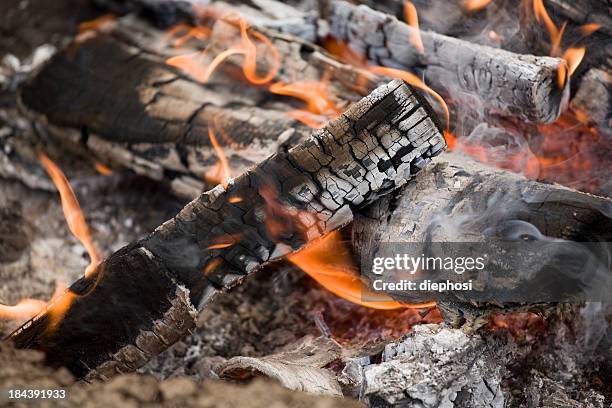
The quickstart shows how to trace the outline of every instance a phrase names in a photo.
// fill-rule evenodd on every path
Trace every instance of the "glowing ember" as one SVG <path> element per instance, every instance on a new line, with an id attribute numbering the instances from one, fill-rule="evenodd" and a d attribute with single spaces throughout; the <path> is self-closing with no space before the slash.
<path id="1" fill-rule="evenodd" d="M 466 11 L 473 12 L 481 10 L 487 7 L 491 2 L 491 0 L 468 0 L 463 3 L 463 7 Z"/>
<path id="2" fill-rule="evenodd" d="M 410 41 L 420 53 L 424 53 L 424 48 L 421 37 L 419 28 L 419 24 L 417 11 L 414 5 L 409 1 L 405 1 L 404 6 L 404 12 L 406 21 L 413 29 L 411 35 Z"/>
<path id="3" fill-rule="evenodd" d="M 229 203 L 239 203 L 243 201 L 244 200 L 240 197 L 230 197 L 228 200 Z"/>
<path id="4" fill-rule="evenodd" d="M 209 126 L 208 131 L 210 141 L 217 155 L 218 160 L 215 166 L 209 170 L 207 172 L 204 177 L 207 182 L 213 184 L 221 184 L 225 187 L 227 187 L 227 182 L 231 177 L 229 164 L 226 155 L 218 142 L 213 129 Z"/>
<path id="5" fill-rule="evenodd" d="M 333 232 L 310 244 L 298 252 L 290 255 L 286 258 L 306 273 L 326 289 L 338 296 L 351 302 L 374 309 L 390 310 L 401 308 L 423 308 L 435 306 L 435 302 L 423 304 L 401 304 L 385 294 L 379 294 L 368 291 L 360 279 L 350 251 L 342 240 L 339 232 Z M 378 299 L 376 300 L 363 300 L 368 299 Z"/>
<path id="6" fill-rule="evenodd" d="M 96 247 L 93 242 L 89 228 L 84 217 L 78 201 L 66 177 L 56 164 L 48 158 L 45 154 L 41 152 L 40 157 L 41 162 L 56 186 L 60 194 L 61 202 L 64 215 L 69 228 L 72 233 L 83 245 L 86 249 L 90 259 L 90 263 L 85 272 L 85 276 L 89 275 L 101 261 L 101 257 Z"/>
<path id="7" fill-rule="evenodd" d="M 497 330 L 501 329 L 508 330 L 514 337 L 530 341 L 534 339 L 545 335 L 547 324 L 545 319 L 540 315 L 529 312 L 511 312 L 513 313 L 495 314 L 491 316 L 488 328 L 492 330 Z"/>

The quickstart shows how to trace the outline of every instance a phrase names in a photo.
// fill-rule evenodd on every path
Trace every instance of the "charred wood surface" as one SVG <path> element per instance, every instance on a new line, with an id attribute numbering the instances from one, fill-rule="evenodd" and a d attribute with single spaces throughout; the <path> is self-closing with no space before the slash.
<path id="1" fill-rule="evenodd" d="M 175 342 L 194 326 L 197 313 L 214 299 L 220 291 L 237 285 L 250 273 L 317 238 L 352 221 L 354 212 L 404 184 L 423 168 L 429 160 L 444 148 L 445 143 L 431 109 L 422 97 L 400 81 L 394 81 L 379 88 L 345 112 L 342 116 L 287 152 L 274 155 L 246 173 L 232 180 L 226 188 L 219 186 L 195 199 L 176 216 L 159 227 L 150 235 L 121 249 L 102 262 L 93 273 L 76 282 L 41 314 L 21 327 L 12 337 L 19 347 L 39 349 L 46 353 L 48 363 L 54 366 L 65 366 L 87 380 L 110 377 L 118 373 L 132 371 Z"/>
<path id="2" fill-rule="evenodd" d="M 22 106 L 29 115 L 46 122 L 59 143 L 69 142 L 87 150 L 103 162 L 127 167 L 154 180 L 169 182 L 174 192 L 181 196 L 193 198 L 201 192 L 205 184 L 202 179 L 217 164 L 218 156 L 211 144 L 208 129 L 213 128 L 235 174 L 239 174 L 279 150 L 296 144 L 309 134 L 309 128 L 290 117 L 287 113 L 301 106 L 285 97 L 273 98 L 265 89 L 247 86 L 234 76 L 240 72 L 241 60 L 230 59 L 224 66 L 227 75 L 217 73 L 205 86 L 165 63 L 166 58 L 195 51 L 189 48 L 176 51 L 164 39 L 164 34 L 135 19 L 127 17 L 120 20 L 114 33 L 98 35 L 94 38 L 72 46 L 61 52 L 21 89 Z M 319 81 L 325 73 L 331 76 L 330 95 L 341 95 L 334 102 L 343 109 L 349 102 L 358 100 L 364 86 L 374 89 L 379 79 L 339 62 L 313 45 L 295 37 L 267 31 L 284 63 L 276 78 L 280 81 Z M 223 50 L 222 40 L 228 41 L 228 30 L 236 30 L 219 21 L 210 42 L 211 49 Z M 220 132 L 229 136 L 228 140 Z"/>
<path id="3" fill-rule="evenodd" d="M 355 6 L 343 1 L 332 1 L 328 18 L 331 26 L 331 35 L 343 41 L 374 63 L 394 68 L 406 69 L 424 67 L 427 80 L 435 89 L 445 89 L 452 99 L 506 114 L 516 116 L 529 122 L 550 123 L 555 121 L 567 104 L 569 96 L 569 77 L 565 76 L 561 90 L 558 85 L 558 69 L 566 64 L 562 59 L 518 54 L 507 51 L 480 45 L 428 31 L 422 31 L 421 36 L 425 52 L 420 52 L 411 41 L 414 31 L 411 27 L 392 16 L 372 10 L 366 6 Z"/>
<path id="4" fill-rule="evenodd" d="M 554 9 L 578 24 L 596 23 L 600 25 L 600 30 L 610 35 L 612 34 L 612 7 L 609 1 L 605 0 L 550 0 L 550 3 Z"/>
<path id="5" fill-rule="evenodd" d="M 612 106 L 612 76 L 610 73 L 598 68 L 591 68 L 582 79 L 576 95 L 572 98 L 571 107 L 579 113 L 585 114 L 588 121 L 594 124 L 596 127 L 606 139 L 608 146 L 612 146 L 612 112 L 609 107 Z"/>

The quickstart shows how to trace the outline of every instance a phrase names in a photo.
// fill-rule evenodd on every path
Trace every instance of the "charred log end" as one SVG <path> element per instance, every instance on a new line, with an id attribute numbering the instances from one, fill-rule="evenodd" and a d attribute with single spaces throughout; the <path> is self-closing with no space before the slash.
<path id="1" fill-rule="evenodd" d="M 109 360 L 106 365 L 86 377 L 91 379 L 99 374 L 100 378 L 109 377 L 113 374 L 132 371 L 169 345 L 177 341 L 177 333 L 184 333 L 195 324 L 195 311 L 187 296 L 189 291 L 178 285 L 165 268 L 143 247 L 132 245 L 117 252 L 98 267 L 92 275 L 76 282 L 41 314 L 25 325 L 11 336 L 17 347 L 36 349 L 46 353 L 47 363 L 54 367 L 66 366 L 77 376 L 82 377 L 103 362 Z"/>

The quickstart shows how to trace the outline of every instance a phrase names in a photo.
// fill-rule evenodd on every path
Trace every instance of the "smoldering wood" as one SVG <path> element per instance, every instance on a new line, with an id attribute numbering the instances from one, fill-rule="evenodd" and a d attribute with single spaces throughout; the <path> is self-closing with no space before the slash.
<path id="1" fill-rule="evenodd" d="M 571 108 L 578 112 L 586 115 L 586 119 L 595 126 L 604 137 L 608 144 L 612 144 L 612 114 L 609 107 L 612 105 L 612 97 L 611 93 L 612 87 L 612 77 L 610 73 L 602 69 L 592 68 L 583 76 L 578 89 L 570 104 Z"/>
<path id="2" fill-rule="evenodd" d="M 164 34 L 133 18 L 125 17 L 118 21 L 116 31 L 111 34 L 99 34 L 94 38 L 72 46 L 60 53 L 33 78 L 21 91 L 22 106 L 29 116 L 44 124 L 57 142 L 86 150 L 94 157 L 105 163 L 123 166 L 158 181 L 168 181 L 175 194 L 193 199 L 203 190 L 205 174 L 215 167 L 218 159 L 209 139 L 208 128 L 213 127 L 228 159 L 231 169 L 238 174 L 255 165 L 277 150 L 294 145 L 308 136 L 309 129 L 286 114 L 300 105 L 291 105 L 286 98 L 271 99 L 269 93 L 260 88 L 245 87 L 230 76 L 216 75 L 205 85 L 198 83 L 165 63 L 166 58 L 195 51 L 192 47 L 178 50 L 170 46 Z M 330 75 L 330 95 L 342 95 L 333 102 L 343 107 L 359 98 L 363 87 L 373 89 L 380 81 L 372 75 L 338 62 L 316 46 L 292 36 L 266 31 L 286 63 L 275 79 L 289 83 L 296 80 L 317 81 L 326 73 Z M 209 45 L 226 40 L 230 26 L 220 21 L 214 31 Z M 223 67 L 235 73 L 239 71 L 241 60 L 230 59 Z M 228 141 L 219 134 L 219 128 L 232 139 Z"/>
<path id="3" fill-rule="evenodd" d="M 610 4 L 605 0 L 550 0 L 550 4 L 554 10 L 573 20 L 576 24 L 596 23 L 600 25 L 600 30 L 610 35 L 612 34 L 612 20 L 610 12 Z"/>
<path id="4" fill-rule="evenodd" d="M 88 380 L 109 378 L 118 373 L 132 371 L 175 342 L 194 326 L 197 313 L 210 303 L 220 291 L 237 285 L 250 273 L 319 237 L 352 221 L 354 212 L 405 183 L 423 168 L 429 160 L 443 149 L 445 142 L 431 109 L 422 97 L 400 81 L 393 81 L 376 90 L 350 108 L 340 117 L 286 153 L 278 153 L 244 174 L 232 180 L 226 188 L 221 185 L 192 201 L 177 216 L 160 226 L 148 236 L 121 249 L 102 262 L 92 274 L 77 281 L 42 313 L 22 326 L 11 337 L 19 347 L 38 349 L 46 353 L 48 363 L 54 366 L 66 366 L 77 376 Z M 273 219 L 283 225 L 282 232 L 265 226 L 265 221 Z"/>
<path id="5" fill-rule="evenodd" d="M 264 27 L 284 33 L 296 35 L 310 41 L 315 41 L 322 34 L 326 33 L 326 27 L 321 26 L 316 12 L 304 12 L 283 2 L 272 0 L 254 0 L 246 3 L 241 1 L 215 2 L 214 4 L 197 0 L 183 0 L 179 1 L 167 0 L 140 0 L 127 2 L 112 0 L 93 0 L 94 4 L 103 10 L 121 14 L 134 14 L 160 28 L 168 28 L 174 25 L 184 23 L 191 25 L 197 25 L 210 14 L 218 16 L 229 10 L 235 11 L 248 18 L 251 23 L 260 27 Z"/>
<path id="6" fill-rule="evenodd" d="M 364 5 L 356 6 L 343 1 L 331 1 L 329 17 L 331 35 L 347 44 L 357 52 L 362 54 L 373 63 L 394 68 L 407 69 L 424 67 L 426 80 L 437 90 L 445 90 L 454 102 L 470 105 L 479 110 L 484 109 L 517 117 L 528 122 L 553 123 L 567 105 L 569 97 L 569 78 L 567 74 L 561 90 L 558 85 L 558 69 L 566 64 L 563 60 L 556 58 L 514 54 L 508 51 L 480 45 L 428 31 L 420 31 L 425 53 L 421 53 L 410 41 L 415 31 L 411 27 L 392 16 L 375 11 Z"/>
<path id="7" fill-rule="evenodd" d="M 470 242 L 481 242 L 486 239 L 482 232 L 487 228 L 514 222 L 524 223 L 525 233 L 540 234 L 549 237 L 582 242 L 599 241 L 610 242 L 612 227 L 612 200 L 580 192 L 555 184 L 546 184 L 527 179 L 520 175 L 476 162 L 458 153 L 452 152 L 444 154 L 412 184 L 394 194 L 376 203 L 356 216 L 352 225 L 353 247 L 362 265 L 372 265 L 372 259 L 378 255 L 385 243 Z M 456 292 L 449 292 L 436 298 L 446 320 L 450 322 L 460 322 L 467 319 L 476 327 L 485 323 L 489 312 L 501 309 L 499 304 L 475 304 Z M 432 293 L 420 293 L 417 297 L 410 296 L 399 299 L 410 302 L 420 302 L 431 300 Z M 517 276 L 509 287 L 521 284 Z M 540 304 L 533 304 L 531 310 L 541 310 Z M 528 306 L 519 306 L 518 310 L 530 310 Z M 482 306 L 481 310 L 473 306 Z"/>
<path id="8" fill-rule="evenodd" d="M 261 357 L 234 357 L 225 362 L 216 370 L 220 378 L 237 381 L 243 381 L 251 379 L 256 376 L 263 375 L 279 382 L 287 389 L 304 391 L 315 394 L 320 394 L 342 396 L 342 391 L 334 373 L 324 367 L 342 356 L 340 346 L 328 338 L 324 337 L 313 338 L 307 337 L 285 348 L 286 350 L 272 355 Z"/>

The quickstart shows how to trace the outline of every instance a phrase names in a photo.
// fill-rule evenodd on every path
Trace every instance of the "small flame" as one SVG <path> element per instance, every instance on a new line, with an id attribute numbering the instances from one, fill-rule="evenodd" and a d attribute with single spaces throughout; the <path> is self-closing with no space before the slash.
<path id="1" fill-rule="evenodd" d="M 560 53 L 560 46 L 563 33 L 565 29 L 566 23 L 564 23 L 561 29 L 558 29 L 552 19 L 549 15 L 544 5 L 543 0 L 533 0 L 533 9 L 534 15 L 536 19 L 540 24 L 544 24 L 549 34 L 551 45 L 550 56 L 558 56 Z"/>
<path id="2" fill-rule="evenodd" d="M 320 81 L 304 81 L 287 84 L 280 82 L 271 85 L 269 89 L 271 93 L 281 95 L 294 97 L 306 102 L 308 111 L 315 114 L 322 115 L 326 115 L 333 118 L 339 115 L 340 111 L 331 99 L 329 88 L 326 80 Z"/>
<path id="3" fill-rule="evenodd" d="M 355 51 L 348 45 L 344 42 L 331 37 L 328 37 L 324 42 L 324 46 L 327 51 L 342 61 L 349 64 L 360 67 L 365 67 L 367 64 L 367 60 L 364 55 Z"/>
<path id="4" fill-rule="evenodd" d="M 203 271 L 204 275 L 206 276 L 213 272 L 215 270 L 222 264 L 222 260 L 219 258 L 214 258 L 207 264 Z"/>
<path id="5" fill-rule="evenodd" d="M 602 25 L 595 23 L 587 23 L 580 27 L 580 30 L 584 37 L 585 36 L 589 36 L 600 29 Z"/>
<path id="6" fill-rule="evenodd" d="M 72 233 L 83 245 L 86 249 L 90 259 L 90 263 L 85 272 L 85 276 L 89 275 L 101 261 L 101 257 L 96 247 L 93 242 L 89 228 L 84 217 L 78 201 L 66 177 L 57 165 L 41 152 L 39 156 L 42 163 L 60 193 L 61 202 L 64 215 L 69 228 Z"/>
<path id="7" fill-rule="evenodd" d="M 385 310 L 404 308 L 425 308 L 435 306 L 435 302 L 408 305 L 397 302 L 387 295 L 383 294 L 376 294 L 367 290 L 358 276 L 356 267 L 348 249 L 341 239 L 340 233 L 335 231 L 316 241 L 311 243 L 299 252 L 289 255 L 287 259 L 306 273 L 326 289 L 338 296 L 351 302 L 370 308 Z M 374 301 L 364 300 L 364 298 L 380 299 Z"/>
<path id="8" fill-rule="evenodd" d="M 41 300 L 31 299 L 22 299 L 17 305 L 9 306 L 0 304 L 0 320 L 25 320 L 37 315 L 40 311 L 44 309 L 47 304 L 47 302 Z"/>
<path id="9" fill-rule="evenodd" d="M 112 31 L 116 26 L 116 21 L 117 17 L 111 14 L 108 14 L 89 21 L 84 22 L 79 24 L 77 34 L 74 39 L 73 44 L 69 49 L 70 53 L 74 53 L 80 44 L 95 37 L 100 33 L 104 33 Z"/>
<path id="10" fill-rule="evenodd" d="M 501 43 L 503 39 L 496 31 L 492 30 L 490 30 L 488 34 L 489 38 L 494 41 L 498 43 Z"/>
<path id="11" fill-rule="evenodd" d="M 424 53 L 424 48 L 422 40 L 420 33 L 418 15 L 416 8 L 411 1 L 405 1 L 404 6 L 404 13 L 407 24 L 412 27 L 412 29 L 410 41 L 414 46 L 420 53 Z"/>
<path id="12" fill-rule="evenodd" d="M 240 197 L 230 197 L 228 200 L 229 203 L 239 203 L 243 201 L 244 200 Z"/>
<path id="13" fill-rule="evenodd" d="M 207 182 L 213 184 L 222 184 L 226 189 L 228 180 L 230 180 L 231 176 L 229 164 L 226 156 L 222 148 L 218 142 L 213 130 L 209 125 L 208 129 L 208 133 L 210 141 L 217 155 L 218 160 L 215 166 L 206 172 L 205 177 L 204 177 Z"/>
<path id="14" fill-rule="evenodd" d="M 319 129 L 324 127 L 327 122 L 328 118 L 324 116 L 314 114 L 310 112 L 303 110 L 294 110 L 287 112 L 288 116 L 302 123 L 311 128 L 315 129 Z"/>
<path id="15" fill-rule="evenodd" d="M 221 243 L 217 244 L 214 244 L 207 247 L 207 249 L 213 250 L 214 249 L 223 249 L 228 248 L 234 245 L 234 243 Z"/>
<path id="16" fill-rule="evenodd" d="M 566 50 L 562 58 L 568 63 L 569 69 L 569 74 L 571 77 L 576 70 L 582 61 L 585 55 L 586 51 L 586 47 L 571 47 Z"/>
<path id="17" fill-rule="evenodd" d="M 65 175 L 61 170 L 45 153 L 41 152 L 39 156 L 40 160 L 59 192 L 64 216 L 71 232 L 85 247 L 90 257 L 90 263 L 85 271 L 85 276 L 89 276 L 95 269 L 101 259 L 93 240 L 77 199 Z M 56 288 L 49 302 L 33 299 L 23 299 L 16 305 L 12 306 L 0 305 L 0 319 L 9 320 L 20 320 L 32 318 L 40 313 L 45 309 L 49 311 L 49 324 L 48 329 L 53 329 L 59 323 L 77 295 L 66 289 L 65 283 L 59 277 L 55 283 Z"/>
<path id="18" fill-rule="evenodd" d="M 469 12 L 474 12 L 479 11 L 487 7 L 491 2 L 491 0 L 466 0 L 468 1 L 464 1 L 462 5 L 464 9 L 465 10 Z"/>
<path id="19" fill-rule="evenodd" d="M 244 55 L 244 61 L 242 66 L 243 74 L 250 83 L 257 85 L 263 85 L 268 83 L 274 79 L 280 67 L 280 56 L 278 51 L 270 39 L 261 33 L 256 31 L 252 33 L 253 37 L 263 43 L 270 52 L 271 56 L 271 65 L 265 76 L 260 77 L 257 73 L 257 48 L 255 44 L 249 36 L 247 22 L 243 18 L 239 18 L 239 26 L 241 42 L 225 50 L 216 56 L 209 65 L 200 64 L 197 57 L 202 57 L 205 53 L 200 52 L 169 58 L 166 63 L 182 70 L 197 80 L 203 83 L 207 83 L 212 75 L 225 60 L 234 55 Z"/>
<path id="20" fill-rule="evenodd" d="M 183 23 L 179 23 L 168 30 L 162 39 L 163 42 L 167 43 L 171 42 L 172 46 L 176 48 L 180 48 L 193 39 L 196 39 L 201 41 L 209 38 L 212 33 L 209 27 L 201 26 L 194 26 Z"/>
<path id="21" fill-rule="evenodd" d="M 105 165 L 99 162 L 95 162 L 94 167 L 96 171 L 102 175 L 107 176 L 109 176 L 113 174 L 113 173 L 112 169 Z"/>
<path id="22" fill-rule="evenodd" d="M 83 33 L 89 31 L 102 31 L 114 26 L 117 19 L 115 15 L 111 14 L 107 14 L 99 17 L 92 20 L 80 23 L 78 27 L 78 33 Z"/>
<path id="23" fill-rule="evenodd" d="M 450 125 L 450 113 L 447 105 L 443 98 L 438 93 L 428 86 L 419 78 L 415 75 L 407 71 L 391 68 L 379 66 L 372 66 L 368 68 L 373 73 L 397 78 L 401 79 L 413 86 L 422 90 L 432 95 L 437 100 L 444 111 L 446 123 L 446 128 L 449 129 Z"/>

